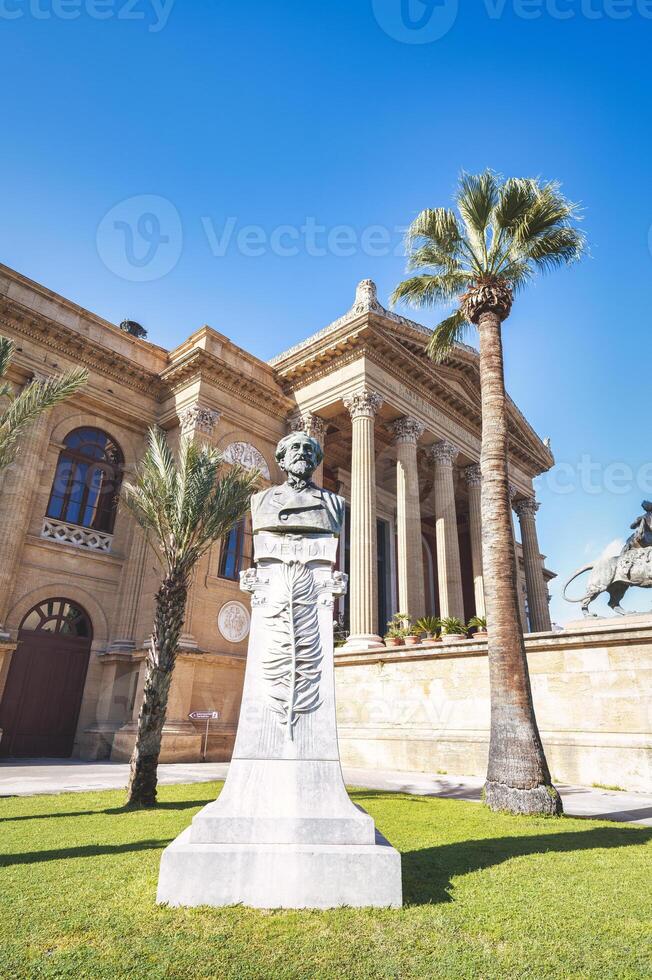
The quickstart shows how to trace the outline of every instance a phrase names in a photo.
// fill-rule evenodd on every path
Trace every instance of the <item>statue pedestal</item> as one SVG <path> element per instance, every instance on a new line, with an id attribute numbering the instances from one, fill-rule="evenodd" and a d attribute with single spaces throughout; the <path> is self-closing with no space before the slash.
<path id="1" fill-rule="evenodd" d="M 262 908 L 326 908 L 340 906 L 400 906 L 402 901 L 400 856 L 375 829 L 373 819 L 349 800 L 341 772 L 336 730 L 333 658 L 333 597 L 345 591 L 345 576 L 333 571 L 338 539 L 330 535 L 287 535 L 262 532 L 255 536 L 256 568 L 242 574 L 242 588 L 252 593 L 252 619 L 242 704 L 233 758 L 221 796 L 195 816 L 191 825 L 165 850 L 161 862 L 157 899 L 172 905 L 226 905 L 239 903 Z"/>

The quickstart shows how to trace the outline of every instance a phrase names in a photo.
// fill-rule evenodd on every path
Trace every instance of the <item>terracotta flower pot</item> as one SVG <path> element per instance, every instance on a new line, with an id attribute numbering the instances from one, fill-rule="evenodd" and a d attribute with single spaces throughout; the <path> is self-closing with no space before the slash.
<path id="1" fill-rule="evenodd" d="M 441 638 L 443 643 L 450 643 L 462 641 L 468 638 L 465 634 L 443 634 Z"/>
<path id="2" fill-rule="evenodd" d="M 420 643 L 420 636 L 410 634 L 405 637 L 405 645 L 416 645 Z"/>
<path id="3" fill-rule="evenodd" d="M 403 641 L 401 637 L 386 637 L 384 642 L 387 647 L 397 647 L 401 645 Z"/>

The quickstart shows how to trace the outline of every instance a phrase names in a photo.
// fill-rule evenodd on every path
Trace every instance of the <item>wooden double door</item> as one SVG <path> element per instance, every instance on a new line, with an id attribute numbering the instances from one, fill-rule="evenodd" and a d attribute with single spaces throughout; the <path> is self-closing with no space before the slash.
<path id="1" fill-rule="evenodd" d="M 0 757 L 69 757 L 72 752 L 88 665 L 92 639 L 91 623 L 85 611 L 67 599 L 49 599 L 30 610 L 19 629 L 17 650 L 13 653 L 0 709 L 0 726 L 2 733 Z"/>

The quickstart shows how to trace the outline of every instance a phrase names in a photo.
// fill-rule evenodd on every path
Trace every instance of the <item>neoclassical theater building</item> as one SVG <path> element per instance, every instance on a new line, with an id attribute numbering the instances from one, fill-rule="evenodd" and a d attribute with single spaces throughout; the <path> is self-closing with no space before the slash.
<path id="1" fill-rule="evenodd" d="M 225 460 L 259 468 L 265 485 L 282 481 L 274 456 L 276 442 L 292 428 L 303 428 L 322 443 L 325 459 L 315 479 L 347 498 L 346 526 L 339 553 L 340 566 L 350 574 L 350 589 L 337 614 L 350 635 L 343 653 L 363 658 L 380 649 L 387 621 L 399 610 L 414 618 L 430 613 L 464 619 L 484 612 L 481 558 L 480 475 L 480 410 L 478 354 L 460 344 L 444 365 L 434 365 L 424 353 L 429 330 L 382 307 L 370 279 L 359 283 L 352 307 L 332 323 L 266 363 L 204 325 L 170 352 L 106 321 L 6 267 L 0 265 L 0 332 L 17 342 L 9 380 L 17 388 L 80 363 L 88 368 L 91 380 L 81 394 L 42 417 L 21 443 L 20 454 L 0 484 L 0 755 L 126 759 L 133 744 L 158 575 L 156 557 L 120 503 L 120 485 L 131 478 L 143 452 L 148 426 L 161 425 L 173 444 L 182 431 L 221 449 Z M 193 578 L 181 649 L 174 676 L 163 743 L 163 759 L 199 759 L 205 728 L 188 716 L 194 711 L 217 710 L 220 717 L 209 725 L 208 758 L 228 760 L 235 733 L 249 628 L 248 594 L 239 591 L 238 576 L 251 562 L 252 539 L 247 520 L 209 550 Z M 551 453 L 513 403 L 509 405 L 510 458 L 523 628 L 532 634 L 550 630 L 546 570 L 537 539 L 533 478 L 553 465 Z"/>

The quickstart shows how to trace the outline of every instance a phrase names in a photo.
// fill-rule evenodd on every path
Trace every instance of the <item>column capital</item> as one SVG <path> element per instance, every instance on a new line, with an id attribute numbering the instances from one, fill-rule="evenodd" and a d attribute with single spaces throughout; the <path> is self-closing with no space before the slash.
<path id="1" fill-rule="evenodd" d="M 421 422 L 412 417 L 403 417 L 394 421 L 390 426 L 395 443 L 409 443 L 416 444 L 426 427 Z"/>
<path id="2" fill-rule="evenodd" d="M 373 419 L 380 409 L 384 401 L 381 395 L 369 389 L 365 388 L 359 391 L 351 393 L 343 398 L 344 404 L 353 419 L 364 417 Z"/>
<path id="3" fill-rule="evenodd" d="M 184 435 L 189 435 L 195 432 L 200 432 L 210 436 L 221 415 L 219 411 L 206 408 L 196 403 L 189 406 L 179 414 L 179 419 L 181 430 Z"/>
<path id="4" fill-rule="evenodd" d="M 508 491 L 510 503 L 511 503 L 513 507 L 517 496 L 520 492 L 518 488 L 514 483 L 508 482 Z"/>
<path id="5" fill-rule="evenodd" d="M 451 442 L 447 440 L 440 440 L 431 447 L 430 454 L 432 459 L 437 463 L 452 467 L 454 461 L 458 455 L 459 451 L 457 447 Z"/>
<path id="6" fill-rule="evenodd" d="M 290 431 L 299 431 L 304 432 L 321 443 L 323 443 L 327 426 L 327 422 L 319 416 L 311 412 L 304 412 L 292 417 L 289 423 Z"/>
<path id="7" fill-rule="evenodd" d="M 464 468 L 463 472 L 468 487 L 477 487 L 481 486 L 482 479 L 481 474 L 481 469 L 479 464 L 475 463 Z"/>
<path id="8" fill-rule="evenodd" d="M 534 497 L 528 497 L 515 501 L 513 507 L 519 518 L 528 516 L 534 518 L 540 506 Z"/>

